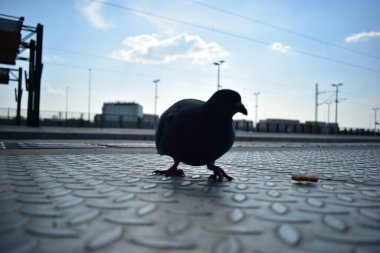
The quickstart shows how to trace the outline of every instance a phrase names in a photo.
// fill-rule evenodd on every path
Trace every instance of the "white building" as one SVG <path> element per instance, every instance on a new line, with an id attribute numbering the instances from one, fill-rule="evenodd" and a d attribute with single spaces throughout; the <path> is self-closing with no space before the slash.
<path id="1" fill-rule="evenodd" d="M 158 120 L 158 116 L 154 115 L 147 114 L 143 114 L 143 107 L 135 102 L 109 102 L 103 104 L 102 110 L 102 114 L 96 115 L 95 118 L 95 124 L 104 127 L 130 128 L 154 128 L 155 124 Z"/>
<path id="2" fill-rule="evenodd" d="M 99 123 L 107 127 L 124 127 L 139 128 L 141 124 L 143 117 L 143 107 L 137 103 L 131 102 L 113 102 L 111 103 L 104 103 L 102 109 L 102 114 L 95 117 L 95 122 Z"/>

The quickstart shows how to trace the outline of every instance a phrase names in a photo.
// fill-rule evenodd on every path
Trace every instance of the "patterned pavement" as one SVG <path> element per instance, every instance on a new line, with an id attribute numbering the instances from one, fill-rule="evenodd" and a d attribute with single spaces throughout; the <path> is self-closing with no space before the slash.
<path id="1" fill-rule="evenodd" d="M 152 170 L 168 168 L 172 159 L 151 153 L 137 154 L 90 154 L 30 155 L 8 155 L 3 152 L 0 158 L 0 252 L 200 252 L 228 253 L 241 252 L 345 252 L 353 253 L 380 252 L 380 148 L 376 146 L 340 146 L 333 148 L 307 145 L 303 147 L 259 150 L 233 150 L 216 162 L 236 180 L 229 182 L 207 182 L 209 172 L 206 167 L 193 167 L 180 164 L 187 176 L 180 178 L 167 178 L 151 174 Z M 292 174 L 317 176 L 320 180 L 316 183 L 291 181 Z"/>

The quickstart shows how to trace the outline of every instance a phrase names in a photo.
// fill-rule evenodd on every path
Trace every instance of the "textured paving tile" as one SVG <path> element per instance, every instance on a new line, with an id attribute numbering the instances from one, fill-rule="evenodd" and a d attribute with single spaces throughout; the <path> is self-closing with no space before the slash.
<path id="1" fill-rule="evenodd" d="M 104 148 L 104 146 L 95 144 L 81 143 L 66 143 L 60 142 L 54 143 L 50 142 L 42 143 L 36 142 L 38 143 L 32 142 L 19 142 L 21 143 L 17 143 L 17 147 L 23 149 L 76 149 L 81 148 L 79 149 L 88 148 Z"/>
<path id="2" fill-rule="evenodd" d="M 24 155 L 0 156 L 0 252 L 215 252 L 380 252 L 380 148 L 347 148 L 343 146 L 338 149 L 311 148 L 230 152 L 217 162 L 236 180 L 229 182 L 207 182 L 209 171 L 204 167 L 192 167 L 180 164 L 187 177 L 169 178 L 150 174 L 153 170 L 166 168 L 171 165 L 171 159 L 153 154 L 102 154 Z M 298 183 L 291 180 L 291 174 L 312 175 L 321 178 L 318 183 Z"/>

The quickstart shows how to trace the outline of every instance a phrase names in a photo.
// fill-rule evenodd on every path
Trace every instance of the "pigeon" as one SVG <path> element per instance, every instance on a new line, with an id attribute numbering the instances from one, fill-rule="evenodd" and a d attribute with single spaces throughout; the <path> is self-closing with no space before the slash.
<path id="1" fill-rule="evenodd" d="M 184 176 L 183 170 L 177 168 L 181 162 L 192 166 L 201 166 L 206 165 L 208 169 L 213 171 L 213 174 L 209 176 L 209 180 L 222 181 L 224 177 L 230 181 L 234 179 L 225 173 L 223 169 L 215 165 L 215 161 L 227 152 L 233 145 L 235 138 L 235 129 L 232 117 L 239 112 L 247 116 L 247 110 L 241 102 L 241 96 L 233 90 L 223 89 L 214 93 L 209 100 L 205 102 L 197 99 L 186 99 L 178 101 L 166 110 L 160 118 L 155 136 L 155 142 L 158 154 L 173 157 L 174 163 L 168 170 L 156 170 L 152 173 L 168 176 Z"/>

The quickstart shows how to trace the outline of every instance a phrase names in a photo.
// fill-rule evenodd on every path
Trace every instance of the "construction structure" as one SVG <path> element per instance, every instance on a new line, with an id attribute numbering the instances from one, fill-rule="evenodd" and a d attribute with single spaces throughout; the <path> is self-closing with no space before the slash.
<path id="1" fill-rule="evenodd" d="M 23 93 L 22 84 L 22 77 L 23 71 L 21 67 L 17 68 L 16 69 L 17 61 L 28 61 L 28 71 L 25 71 L 25 86 L 28 93 L 27 122 L 27 126 L 39 127 L 40 97 L 42 71 L 43 67 L 42 60 L 43 36 L 43 25 L 39 24 L 35 27 L 24 25 L 24 18 L 0 14 L 0 84 L 9 84 L 10 81 L 17 81 L 18 83 L 17 89 L 15 90 L 17 106 L 16 124 L 20 124 L 20 116 L 22 93 Z M 23 57 L 25 50 L 29 50 L 29 55 Z"/>

